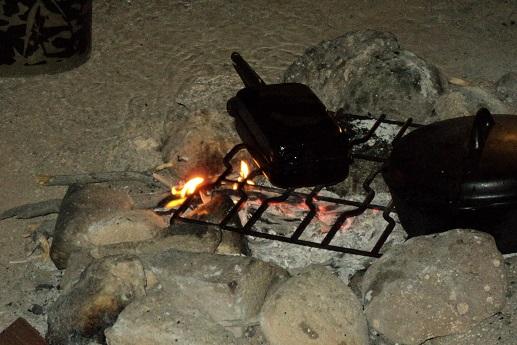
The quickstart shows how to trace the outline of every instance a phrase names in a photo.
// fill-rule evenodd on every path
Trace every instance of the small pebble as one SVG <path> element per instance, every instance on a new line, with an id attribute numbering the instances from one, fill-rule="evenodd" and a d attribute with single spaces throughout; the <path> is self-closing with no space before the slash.
<path id="1" fill-rule="evenodd" d="M 28 311 L 36 315 L 42 315 L 44 312 L 44 310 L 42 306 L 37 304 L 33 304 Z"/>
<path id="2" fill-rule="evenodd" d="M 36 291 L 46 290 L 50 290 L 56 288 L 51 284 L 38 284 L 35 288 Z"/>
<path id="3" fill-rule="evenodd" d="M 469 309 L 469 305 L 465 303 L 459 303 L 457 306 L 458 313 L 461 315 L 463 315 L 467 313 Z"/>

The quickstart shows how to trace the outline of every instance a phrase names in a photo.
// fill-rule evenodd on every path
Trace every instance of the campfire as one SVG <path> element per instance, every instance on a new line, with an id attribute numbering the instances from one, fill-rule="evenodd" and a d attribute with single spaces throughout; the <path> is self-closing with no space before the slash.
<path id="1" fill-rule="evenodd" d="M 433 236 L 409 240 L 401 224 L 408 220 L 399 216 L 406 194 L 393 192 L 394 202 L 383 179 L 398 182 L 408 172 L 416 167 L 404 154 L 409 154 L 421 144 L 396 146 L 431 127 L 386 118 L 328 112 L 312 91 L 301 84 L 266 85 L 240 56 L 232 55 L 235 66 L 246 87 L 228 102 L 228 110 L 244 143 L 234 146 L 220 161 L 220 174 L 201 174 L 205 166 L 194 166 L 185 179 L 173 178 L 169 171 L 121 172 L 39 177 L 41 185 L 70 185 L 63 200 L 34 204 L 6 211 L 0 217 L 30 217 L 59 212 L 56 220 L 37 229 L 32 238 L 38 241 L 42 258 L 50 257 L 58 269 L 65 270 L 61 284 L 62 294 L 48 313 L 48 342 L 53 345 L 81 343 L 92 340 L 112 344 L 149 343 L 155 332 L 165 336 L 165 343 L 210 344 L 262 343 L 265 338 L 273 345 L 290 343 L 368 344 L 368 327 L 397 340 L 399 330 L 409 344 L 416 345 L 435 337 L 464 331 L 481 320 L 501 311 L 504 304 L 505 277 L 497 245 L 514 243 L 480 232 L 461 230 L 440 234 L 447 229 L 429 228 Z M 481 110 L 473 120 L 479 125 L 470 129 L 469 169 L 474 167 L 496 121 L 488 111 Z M 421 300 L 437 319 L 423 317 L 421 333 L 405 335 L 407 319 L 421 311 Z M 280 110 L 291 116 L 293 109 L 302 113 L 299 121 L 276 121 Z M 444 318 L 456 320 L 447 332 L 442 334 Z M 453 281 L 467 282 L 472 289 L 446 285 Z M 284 134 L 296 130 L 303 134 L 294 141 Z M 308 109 L 317 112 L 319 119 L 305 118 Z M 421 294 L 437 286 L 437 297 Z M 486 253 L 487 260 L 470 264 L 481 257 L 480 253 Z M 439 271 L 442 265 L 452 266 L 446 273 Z M 212 166 L 218 164 L 214 157 L 206 157 Z M 392 309 L 407 304 L 409 311 Z M 389 317 L 378 321 L 389 308 Z M 286 102 L 285 95 L 299 97 Z M 262 122 L 265 115 L 271 116 L 269 123 Z M 457 120 L 464 130 L 468 122 Z M 435 299 L 441 309 L 433 311 Z M 368 268 L 363 279 L 361 271 Z"/>
<path id="2" fill-rule="evenodd" d="M 158 212 L 165 212 L 174 211 L 185 202 L 188 196 L 198 193 L 200 199 L 204 204 L 210 200 L 209 191 L 203 190 L 205 178 L 201 177 L 193 177 L 183 184 L 171 187 L 171 196 L 166 199 L 167 200 L 171 197 L 175 199 L 167 202 L 163 208 L 154 208 Z M 311 211 L 310 206 L 300 197 L 286 201 L 270 202 L 268 211 L 271 215 L 283 217 L 287 219 L 303 219 L 305 214 Z M 319 201 L 315 196 L 313 201 L 316 208 L 315 218 L 323 224 L 320 232 L 327 233 L 339 214 L 343 212 L 343 208 L 335 205 L 331 203 Z M 235 183 L 232 184 L 228 183 L 222 185 L 225 187 L 231 185 L 231 190 L 236 191 L 239 189 L 239 184 L 247 178 L 250 172 L 249 164 L 241 159 L 239 173 Z M 259 208 L 267 195 L 260 196 L 256 192 L 255 195 L 246 200 L 245 204 L 241 205 L 241 210 L 246 209 L 249 211 Z M 351 217 L 346 219 L 345 223 L 341 226 L 341 231 L 345 231 L 351 228 L 354 221 L 355 217 Z M 218 192 L 225 193 L 231 197 L 234 203 L 237 203 L 239 198 L 233 193 L 229 193 L 229 189 L 221 188 Z M 251 180 L 246 180 L 247 186 L 256 186 L 255 182 Z M 377 214 L 379 209 L 372 209 L 372 214 Z M 248 188 L 247 191 L 256 191 L 258 188 Z"/>
<path id="3" fill-rule="evenodd" d="M 204 177 L 195 177 L 188 179 L 183 185 L 171 186 L 171 196 L 166 199 L 172 198 L 172 200 L 168 201 L 163 208 L 158 208 L 154 210 L 158 211 L 168 211 L 176 208 L 181 205 L 186 201 L 187 197 L 196 193 L 200 189 L 207 183 Z M 232 190 L 237 190 L 239 183 L 247 179 L 250 172 L 249 164 L 242 160 L 240 162 L 240 167 L 239 176 L 236 181 L 232 186 Z M 206 200 L 207 196 L 201 192 L 200 197 Z M 254 185 L 256 183 L 247 180 L 246 183 L 250 185 Z M 167 180 L 162 177 L 157 178 L 162 181 Z"/>
<path id="4" fill-rule="evenodd" d="M 254 267 L 248 262 L 226 260 L 259 260 L 280 268 L 267 268 L 266 271 L 273 272 L 265 281 L 253 283 L 258 288 L 249 293 L 263 296 L 277 280 L 283 281 L 286 271 L 276 271 L 281 268 L 290 270 L 302 269 L 317 262 L 333 268 L 338 277 L 348 282 L 354 272 L 369 265 L 372 258 L 379 257 L 391 244 L 404 242 L 405 236 L 397 220 L 388 192 L 377 192 L 372 188 L 382 169 L 379 164 L 366 173 L 363 171 L 362 191 L 342 196 L 331 190 L 336 186 L 315 186 L 302 188 L 280 188 L 269 183 L 260 167 L 240 158 L 246 153 L 246 146 L 240 144 L 230 151 L 220 164 L 226 168 L 218 177 L 197 175 L 186 179 L 184 183 L 173 183 L 165 176 L 156 172 L 151 175 L 158 186 L 167 187 L 165 196 L 161 187 L 153 195 L 161 197 L 156 201 L 147 200 L 148 208 L 168 222 L 165 234 L 151 230 L 149 240 L 127 242 L 127 237 L 134 236 L 128 232 L 121 236 L 125 240 L 99 248 L 71 247 L 71 243 L 83 246 L 68 236 L 62 248 L 69 251 L 64 283 L 66 294 L 83 294 L 81 284 L 89 284 L 82 277 L 107 273 L 98 273 L 108 264 L 111 271 L 121 267 L 134 267 L 130 273 L 131 281 L 138 281 L 139 268 L 134 266 L 134 257 L 127 257 L 127 253 L 136 253 L 154 268 L 145 274 L 149 275 L 147 284 L 170 285 L 163 273 L 172 268 L 181 293 L 187 300 L 195 295 L 199 301 L 195 305 L 230 332 L 224 336 L 241 337 L 248 332 L 256 332 L 258 321 L 252 321 L 256 314 L 237 312 L 230 308 L 211 305 L 211 300 L 230 300 L 229 305 L 239 305 L 234 299 L 251 301 L 246 290 L 240 291 L 238 286 L 250 284 L 233 272 L 247 272 L 245 267 Z M 49 338 L 56 345 L 80 330 L 81 337 L 94 338 L 104 342 L 104 333 L 111 340 L 133 334 L 118 323 L 109 330 L 115 319 L 125 320 L 126 314 L 139 306 L 137 301 L 148 298 L 136 288 L 130 294 L 135 297 L 125 300 L 110 295 L 116 305 L 99 305 L 102 314 L 88 314 L 87 325 L 95 325 L 95 328 L 87 327 L 83 320 L 90 296 L 80 301 L 70 297 L 60 299 L 49 316 Z M 391 126 L 391 141 L 402 136 L 413 125 L 409 122 L 386 121 L 385 118 L 372 119 L 354 115 L 350 120 L 362 143 L 352 155 L 356 160 L 378 162 L 378 157 L 364 151 L 370 149 L 374 135 L 381 126 Z M 90 203 L 99 198 L 103 209 L 124 208 L 127 203 L 107 188 L 101 193 L 86 190 L 72 191 L 61 207 L 64 219 L 59 224 L 73 224 L 82 212 L 91 213 L 90 205 L 83 211 L 78 206 L 85 202 Z M 222 289 L 218 279 L 209 287 L 202 285 L 188 285 L 202 277 L 224 276 L 224 285 L 229 295 L 210 295 Z M 268 335 L 274 323 L 273 303 L 264 305 L 261 327 Z M 93 258 L 93 264 L 82 274 L 74 273 L 74 265 L 80 261 L 74 251 Z M 155 262 L 157 253 L 185 253 L 185 254 L 170 254 L 174 256 L 166 263 Z M 194 265 L 200 269 L 200 278 L 190 273 L 184 277 L 184 266 Z M 113 229 L 106 225 L 95 225 L 97 221 L 85 228 L 87 232 L 93 229 L 97 237 L 102 227 Z M 327 276 L 321 272 L 317 275 L 328 284 L 337 276 Z M 61 181 L 70 177 L 47 177 L 46 182 Z M 65 319 L 74 322 L 62 324 L 64 310 L 78 316 L 66 315 Z M 227 255 L 207 256 L 195 252 L 225 253 Z M 246 273 L 245 276 L 264 276 L 265 273 Z M 75 179 L 93 178 L 85 175 L 72 177 Z M 173 310 L 183 310 L 185 306 L 175 305 Z M 249 304 L 247 307 L 256 311 L 258 307 Z M 141 326 L 134 324 L 129 329 L 138 329 Z M 174 316 L 183 322 L 185 316 Z M 81 238 L 88 238 L 89 234 L 80 234 Z M 311 325 L 306 326 L 313 335 Z M 366 123 L 367 131 L 361 130 Z M 231 272 L 224 271 L 231 266 Z M 55 239 L 54 246 L 60 243 Z M 121 315 L 118 310 L 125 310 Z"/>

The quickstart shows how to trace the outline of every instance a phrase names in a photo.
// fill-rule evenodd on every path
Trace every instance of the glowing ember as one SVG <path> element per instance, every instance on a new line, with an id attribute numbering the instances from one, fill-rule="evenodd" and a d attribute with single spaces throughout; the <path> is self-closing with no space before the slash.
<path id="1" fill-rule="evenodd" d="M 171 187 L 171 194 L 178 197 L 178 199 L 175 199 L 166 204 L 165 207 L 171 209 L 182 204 L 185 200 L 187 196 L 193 194 L 196 190 L 204 181 L 204 179 L 200 177 L 196 177 L 191 179 L 179 190 L 175 187 Z"/>
<path id="2" fill-rule="evenodd" d="M 341 228 L 341 231 L 346 231 L 351 228 L 355 220 L 355 217 L 349 217 L 351 218 L 347 218 L 345 222 Z"/>
<path id="3" fill-rule="evenodd" d="M 239 182 L 241 182 L 249 176 L 250 170 L 248 164 L 244 161 L 241 160 L 240 165 L 240 169 L 239 176 L 237 180 Z M 254 182 L 252 181 L 247 181 L 247 184 L 254 185 Z M 237 184 L 234 184 L 233 187 L 234 190 L 236 190 L 238 186 Z"/>
<path id="4" fill-rule="evenodd" d="M 302 220 L 310 210 L 309 206 L 303 201 L 298 201 L 296 202 L 270 202 L 267 210 L 267 214 L 275 216 L 280 216 L 287 220 Z M 316 212 L 314 222 L 319 225 L 319 229 L 321 233 L 328 233 L 337 219 L 347 208 L 337 207 L 334 205 L 325 205 L 315 202 Z M 252 213 L 263 204 L 263 200 L 259 199 L 248 199 L 244 205 L 243 209 L 249 208 L 252 211 L 245 211 Z M 356 217 L 348 217 L 339 230 L 344 233 L 353 227 Z"/>

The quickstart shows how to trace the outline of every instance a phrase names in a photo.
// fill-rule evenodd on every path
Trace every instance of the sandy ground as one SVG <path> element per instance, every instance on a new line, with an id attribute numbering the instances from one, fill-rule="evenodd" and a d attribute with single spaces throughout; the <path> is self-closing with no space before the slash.
<path id="1" fill-rule="evenodd" d="M 127 169 L 147 169 L 160 161 L 159 146 L 164 124 L 173 120 L 178 107 L 175 96 L 198 78 L 209 79 L 222 74 L 233 74 L 228 55 L 233 51 L 240 51 L 269 82 L 278 80 L 287 66 L 309 46 L 352 30 L 373 29 L 390 31 L 397 35 L 401 45 L 435 64 L 448 76 L 461 78 L 474 83 L 489 84 L 507 72 L 517 70 L 517 0 L 459 1 L 416 1 L 290 0 L 283 1 L 263 0 L 248 1 L 208 0 L 177 1 L 167 0 L 94 0 L 94 47 L 90 61 L 79 68 L 64 74 L 26 78 L 0 79 L 0 210 L 26 203 L 63 196 L 64 188 L 39 187 L 33 178 L 38 174 L 58 174 Z M 0 222 L 0 331 L 20 315 L 26 317 L 43 332 L 45 328 L 45 316 L 28 311 L 34 303 L 40 304 L 44 310 L 56 295 L 59 274 L 51 264 L 36 261 L 14 265 L 11 261 L 25 258 L 29 241 L 23 235 L 42 220 L 8 220 Z"/>

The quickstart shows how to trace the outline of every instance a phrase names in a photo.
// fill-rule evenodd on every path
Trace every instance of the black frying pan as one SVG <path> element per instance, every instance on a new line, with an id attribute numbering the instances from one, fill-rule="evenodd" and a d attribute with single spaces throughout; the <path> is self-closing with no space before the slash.
<path id="1" fill-rule="evenodd" d="M 343 180 L 348 176 L 350 161 L 350 136 L 349 131 L 340 127 L 332 118 L 324 105 L 308 86 L 298 83 L 287 83 L 266 85 L 263 81 L 238 53 L 233 53 L 231 57 L 235 68 L 245 86 L 227 104 L 228 113 L 235 118 L 236 129 L 255 161 L 273 185 L 284 188 L 334 184 Z"/>

